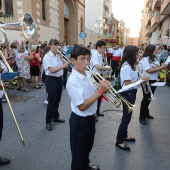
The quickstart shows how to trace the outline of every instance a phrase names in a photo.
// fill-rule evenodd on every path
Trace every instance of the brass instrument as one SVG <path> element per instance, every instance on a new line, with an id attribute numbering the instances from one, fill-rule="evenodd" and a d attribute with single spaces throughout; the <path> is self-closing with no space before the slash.
<path id="1" fill-rule="evenodd" d="M 141 84 L 143 88 L 145 94 L 146 94 L 150 93 L 151 97 L 149 100 L 156 99 L 156 98 L 152 92 L 149 82 L 149 80 L 146 84 L 144 83 Z"/>
<path id="2" fill-rule="evenodd" d="M 23 31 L 25 37 L 31 39 L 35 36 L 36 25 L 34 20 L 31 14 L 29 13 L 24 13 L 23 17 L 22 18 L 22 22 L 8 23 L 4 24 L 0 24 L 0 30 L 2 33 L 4 37 L 4 38 L 5 39 L 0 41 L 0 45 L 4 45 L 4 44 L 8 43 L 7 35 L 6 34 L 4 30 L 10 30 Z"/>
<path id="3" fill-rule="evenodd" d="M 128 108 L 128 112 L 131 112 L 135 106 L 136 105 L 134 105 L 130 103 L 124 98 L 119 94 L 117 92 L 112 86 L 110 90 L 109 89 L 106 93 L 102 94 L 107 98 L 117 107 L 119 107 L 121 104 L 122 101 Z M 96 86 L 99 87 L 99 83 L 95 81 L 94 76 L 97 80 L 101 81 L 104 79 L 100 74 L 96 73 L 95 73 L 87 67 L 87 70 L 91 72 L 93 81 Z M 72 64 L 73 64 L 70 59 L 65 56 L 61 53 L 63 57 L 62 58 L 64 62 L 68 62 Z M 63 50 L 64 52 L 64 49 Z"/>
<path id="4" fill-rule="evenodd" d="M 165 74 L 169 74 L 170 72 L 170 70 L 166 69 L 168 68 L 162 68 L 166 71 L 165 72 L 162 70 L 157 71 L 160 72 L 161 72 Z M 161 67 L 160 66 L 154 63 L 151 64 L 153 64 L 157 67 Z"/>
<path id="5" fill-rule="evenodd" d="M 19 134 L 22 144 L 25 146 L 25 143 L 22 135 L 18 124 L 15 116 L 11 105 L 7 94 L 4 87 L 2 80 L 0 80 L 2 87 L 4 93 L 8 104 L 12 115 L 14 121 Z"/>
<path id="6" fill-rule="evenodd" d="M 22 30 L 26 38 L 33 38 L 35 35 L 36 25 L 34 20 L 31 14 L 29 13 L 25 13 L 22 18 L 22 22 L 11 23 L 3 24 L 0 25 L 0 30 L 2 33 L 4 37 L 4 40 L 0 40 L 0 45 L 4 45 L 8 43 L 7 35 L 6 34 L 4 30 L 15 30 L 20 31 Z M 7 94 L 4 87 L 3 83 L 0 76 L 0 81 L 2 85 L 3 91 L 7 100 L 12 116 L 14 120 L 14 122 L 18 131 L 22 144 L 25 145 L 25 143 L 23 138 L 18 124 L 16 119 L 11 105 Z M 0 52 L 0 56 L 7 68 L 9 72 L 13 72 L 13 71 L 6 60 L 6 59 L 3 54 L 1 50 Z"/>
<path id="7" fill-rule="evenodd" d="M 8 104 L 13 118 L 15 124 L 19 134 L 22 144 L 25 146 L 25 143 L 23 138 L 18 124 L 13 111 L 12 107 L 7 94 L 4 87 L 3 83 L 1 79 L 1 78 L 0 76 L 0 80 L 2 87 L 4 93 Z M 5 64 L 9 71 L 9 72 L 13 72 L 13 71 L 6 60 L 3 54 L 2 55 L 2 51 L 0 51 L 1 58 L 3 59 L 4 63 Z"/>

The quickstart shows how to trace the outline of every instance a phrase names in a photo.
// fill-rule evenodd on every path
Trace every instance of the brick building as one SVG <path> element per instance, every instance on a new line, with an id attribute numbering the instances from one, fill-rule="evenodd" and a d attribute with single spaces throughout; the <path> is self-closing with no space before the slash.
<path id="1" fill-rule="evenodd" d="M 130 37 L 129 40 L 129 45 L 134 45 L 138 46 L 139 44 L 139 38 L 137 37 Z"/>
<path id="2" fill-rule="evenodd" d="M 8 14 L 13 14 L 14 16 L 13 20 L 11 19 L 1 19 L 1 22 L 6 23 L 17 22 L 21 22 L 23 14 L 27 12 L 31 13 L 36 23 L 37 27 L 36 31 L 36 35 L 33 40 L 36 44 L 39 41 L 48 41 L 52 38 L 56 38 L 60 41 L 64 41 L 65 40 L 67 44 L 73 45 L 75 43 L 81 43 L 82 40 L 79 37 L 80 32 L 84 31 L 85 17 L 85 0 L 64 0 L 66 1 L 58 0 L 28 0 L 30 1 L 22 0 L 2 0 L 2 6 L 1 11 L 2 11 Z M 19 41 L 24 40 L 26 40 L 23 33 L 19 31 L 16 31 L 6 30 L 7 36 L 11 43 L 14 39 L 18 39 Z"/>

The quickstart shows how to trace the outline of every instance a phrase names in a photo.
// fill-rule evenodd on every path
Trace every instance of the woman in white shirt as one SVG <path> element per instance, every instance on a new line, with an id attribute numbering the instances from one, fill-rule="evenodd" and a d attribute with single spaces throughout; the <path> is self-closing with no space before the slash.
<path id="1" fill-rule="evenodd" d="M 136 58 L 137 58 L 139 54 L 139 50 L 137 46 L 129 45 L 130 46 L 126 46 L 124 50 L 122 59 L 120 65 L 120 73 L 121 85 L 122 87 L 127 85 L 135 83 L 138 79 L 138 75 L 135 66 L 136 62 Z M 123 114 L 121 122 L 118 130 L 117 137 L 116 146 L 126 151 L 130 151 L 130 148 L 125 145 L 124 142 L 125 141 L 133 142 L 136 141 L 135 138 L 130 137 L 128 134 L 128 124 L 129 124 L 131 120 L 132 112 L 129 113 L 128 111 L 128 107 L 123 102 Z M 136 86 L 131 89 L 127 91 L 122 92 L 121 94 L 126 100 L 132 104 L 134 104 L 136 99 L 136 95 L 138 86 Z M 149 78 L 145 76 L 141 78 L 146 81 L 150 79 Z"/>
<path id="2" fill-rule="evenodd" d="M 164 64 L 161 67 L 160 64 L 157 60 L 155 56 L 158 51 L 158 47 L 157 49 L 155 45 L 149 44 L 145 49 L 143 56 L 144 56 L 139 63 L 139 74 L 142 75 L 146 75 L 150 77 L 149 84 L 151 84 L 157 81 L 158 77 L 158 71 L 159 71 L 164 68 L 168 66 Z M 148 108 L 151 101 L 151 95 L 148 91 L 148 93 L 146 93 L 147 87 L 147 85 L 143 85 L 142 88 L 143 94 L 143 98 L 141 102 L 140 113 L 140 115 L 139 120 L 141 124 L 146 125 L 147 125 L 145 118 L 154 119 L 154 117 L 149 114 L 149 108 Z M 153 94 L 154 94 L 155 90 L 156 90 L 156 86 L 150 86 Z M 157 67 L 158 66 L 160 67 Z"/>

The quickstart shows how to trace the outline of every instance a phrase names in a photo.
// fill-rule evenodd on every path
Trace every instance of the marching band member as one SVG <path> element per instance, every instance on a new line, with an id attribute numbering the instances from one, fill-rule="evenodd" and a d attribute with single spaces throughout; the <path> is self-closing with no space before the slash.
<path id="1" fill-rule="evenodd" d="M 57 54 L 57 51 L 59 47 L 59 43 L 56 39 L 52 39 L 49 41 L 50 51 L 44 56 L 43 60 L 43 64 L 45 71 L 46 78 L 45 79 L 45 83 L 48 95 L 48 102 L 46 114 L 46 126 L 47 130 L 51 131 L 53 130 L 52 125 L 52 119 L 54 123 L 55 122 L 58 122 L 63 123 L 66 121 L 59 118 L 60 116 L 58 110 L 61 97 L 62 93 L 63 82 L 62 78 L 63 74 L 63 69 L 68 67 L 70 63 L 66 62 L 63 65 L 63 62 L 61 58 L 62 57 L 61 54 Z"/>
<path id="2" fill-rule="evenodd" d="M 146 75 L 150 77 L 149 84 L 151 84 L 157 81 L 158 77 L 158 71 L 159 71 L 167 66 L 168 65 L 163 64 L 162 66 L 159 65 L 161 64 L 157 61 L 155 56 L 159 49 L 154 45 L 151 44 L 146 47 L 144 52 L 143 57 L 139 63 L 139 71 L 140 75 Z M 148 88 L 143 86 L 142 85 L 143 97 L 143 98 L 141 102 L 140 111 L 140 115 L 139 120 L 141 124 L 146 125 L 147 125 L 145 118 L 154 119 L 154 117 L 150 115 L 149 110 L 149 108 L 148 108 L 151 101 L 151 95 L 150 93 L 146 93 L 145 87 Z M 150 86 L 151 88 L 152 93 L 154 94 L 156 89 L 156 86 Z M 160 66 L 159 67 L 154 66 L 156 65 Z"/>
<path id="3" fill-rule="evenodd" d="M 104 93 L 110 88 L 110 83 L 106 80 L 101 81 L 100 86 L 96 92 L 96 87 L 93 82 L 91 78 L 91 73 L 87 71 L 86 72 L 86 68 L 89 64 L 90 56 L 90 52 L 86 47 L 76 45 L 71 52 L 71 58 L 74 65 L 74 69 L 68 79 L 67 84 L 67 90 L 69 95 L 71 99 L 71 107 L 72 111 L 69 122 L 70 126 L 70 141 L 72 156 L 71 170 L 99 170 L 99 167 L 95 165 L 91 166 L 88 164 L 90 163 L 89 156 L 93 146 L 95 131 L 95 121 L 96 119 L 95 112 L 97 104 L 96 100 Z M 99 49 L 99 45 L 97 42 L 97 49 Z M 104 42 L 98 42 L 102 44 Z M 98 54 L 98 58 L 99 56 L 101 54 Z"/>
<path id="4" fill-rule="evenodd" d="M 136 58 L 137 58 L 139 54 L 139 50 L 137 46 L 130 45 L 125 47 L 122 59 L 120 65 L 120 72 L 121 86 L 123 87 L 134 83 L 137 82 L 138 78 L 138 76 L 137 72 L 135 68 L 136 62 Z M 126 151 L 130 151 L 130 148 L 124 144 L 124 140 L 125 141 L 133 142 L 136 141 L 135 138 L 130 137 L 128 134 L 128 124 L 130 123 L 132 114 L 132 110 L 129 114 L 127 104 L 126 106 L 124 102 L 123 104 L 123 114 L 122 118 L 118 131 L 117 136 L 116 147 L 117 147 Z M 134 104 L 136 99 L 136 95 L 138 86 L 136 86 L 127 91 L 122 92 L 121 94 L 126 100 L 132 104 Z M 149 80 L 149 77 L 144 76 L 143 75 L 142 80 L 147 81 Z"/>
<path id="5" fill-rule="evenodd" d="M 106 50 L 106 43 L 104 41 L 100 40 L 98 42 L 97 40 L 96 47 L 96 52 L 95 50 L 91 57 L 90 64 L 91 70 L 100 74 L 102 74 L 102 70 L 103 71 L 111 70 L 111 67 L 105 66 L 103 66 L 102 54 L 104 54 Z M 96 114 L 99 116 L 104 116 L 104 114 L 100 113 L 101 97 L 98 100 Z"/>
<path id="6" fill-rule="evenodd" d="M 122 49 L 119 48 L 119 45 L 117 45 L 113 48 L 115 49 L 112 51 L 112 59 L 111 63 L 112 71 L 112 77 L 115 73 L 115 78 L 117 78 L 119 73 L 118 68 L 119 61 L 121 60 Z"/>

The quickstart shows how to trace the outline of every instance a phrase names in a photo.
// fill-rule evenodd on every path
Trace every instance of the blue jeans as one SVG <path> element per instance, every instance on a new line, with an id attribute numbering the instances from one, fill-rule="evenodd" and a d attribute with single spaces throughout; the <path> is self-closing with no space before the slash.
<path id="1" fill-rule="evenodd" d="M 123 143 L 124 139 L 128 136 L 128 124 L 130 123 L 132 114 L 132 110 L 131 112 L 128 112 L 128 110 L 127 106 L 123 103 L 122 102 L 123 106 L 123 114 L 121 122 L 118 130 L 117 137 L 117 143 L 119 144 Z M 132 104 L 134 104 L 136 99 L 136 97 L 137 89 L 133 89 L 133 90 L 126 91 L 120 94 L 126 99 L 126 100 Z"/>

